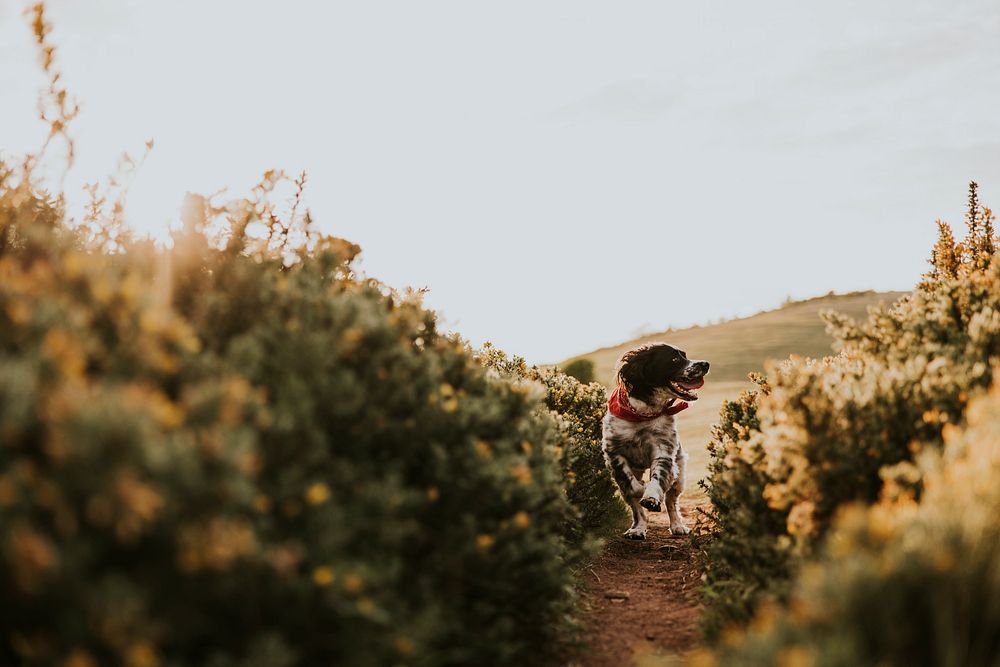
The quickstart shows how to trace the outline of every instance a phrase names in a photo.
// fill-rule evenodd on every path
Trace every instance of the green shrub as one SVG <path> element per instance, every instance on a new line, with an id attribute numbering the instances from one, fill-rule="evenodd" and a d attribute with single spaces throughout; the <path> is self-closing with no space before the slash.
<path id="1" fill-rule="evenodd" d="M 588 384 L 595 381 L 594 363 L 590 360 L 581 358 L 572 361 L 568 363 L 561 369 L 563 373 L 576 379 L 583 384 Z"/>
<path id="2" fill-rule="evenodd" d="M 544 390 L 545 405 L 559 423 L 562 436 L 561 458 L 565 479 L 566 496 L 577 511 L 576 519 L 567 524 L 567 535 L 572 542 L 579 543 L 590 537 L 609 537 L 617 534 L 630 519 L 630 512 L 616 491 L 616 486 L 605 464 L 601 450 L 602 432 L 602 421 L 607 409 L 606 389 L 598 383 L 583 383 L 557 369 L 529 367 L 522 357 L 511 358 L 487 342 L 479 354 L 481 361 L 488 367 L 517 382 L 538 383 Z"/>
<path id="3" fill-rule="evenodd" d="M 1000 575 L 995 563 L 1000 544 L 1000 485 L 1000 394 L 995 389 L 990 396 L 975 400 L 968 409 L 968 429 L 946 428 L 944 455 L 929 452 L 919 460 L 925 489 L 918 505 L 912 492 L 893 493 L 869 509 L 856 505 L 842 512 L 827 540 L 819 560 L 804 567 L 784 608 L 767 605 L 760 609 L 747 634 L 732 632 L 712 662 L 729 665 L 807 664 L 819 667 L 853 667 L 857 665 L 918 665 L 949 667 L 998 664 L 1000 657 Z"/>
<path id="4" fill-rule="evenodd" d="M 60 197 L 43 195 L 31 179 L 35 156 L 18 173 L 0 163 L 0 590 L 0 665 L 183 665 L 226 666 L 534 664 L 548 663 L 572 627 L 573 571 L 587 550 L 565 533 L 577 520 L 563 488 L 567 422 L 545 411 L 530 387 L 489 373 L 458 338 L 442 334 L 417 297 L 356 276 L 351 265 L 357 246 L 313 233 L 308 214 L 281 218 L 267 197 L 284 179 L 270 171 L 249 199 L 222 206 L 191 196 L 170 251 L 131 241 L 121 222 L 121 201 L 96 195 L 80 225 L 67 224 Z M 46 25 L 39 6 L 35 30 L 44 48 Z"/>
<path id="5" fill-rule="evenodd" d="M 759 389 L 742 393 L 738 400 L 724 403 L 709 446 L 709 481 L 699 481 L 712 504 L 710 511 L 715 538 L 708 543 L 704 568 L 705 583 L 704 595 L 708 608 L 715 612 L 702 615 L 703 632 L 710 638 L 716 638 L 726 625 L 748 622 L 758 596 L 767 592 L 780 593 L 790 557 L 790 541 L 774 539 L 784 531 L 786 512 L 769 507 L 763 495 L 770 478 L 765 472 L 766 453 L 752 436 L 759 431 L 758 398 L 769 390 L 762 378 L 755 376 Z M 724 535 L 741 535 L 741 540 L 723 539 Z M 746 567 L 747 563 L 757 563 L 755 568 Z"/>
<path id="6" fill-rule="evenodd" d="M 261 432 L 261 489 L 273 506 L 269 539 L 306 549 L 305 569 L 327 568 L 342 582 L 360 582 L 352 598 L 338 599 L 323 613 L 313 607 L 313 591 L 287 602 L 303 611 L 299 618 L 282 613 L 284 634 L 296 648 L 320 641 L 314 656 L 361 664 L 384 652 L 375 664 L 393 660 L 394 641 L 414 646 L 426 663 L 519 664 L 542 661 L 564 624 L 569 605 L 570 567 L 578 554 L 561 537 L 570 517 L 557 458 L 558 424 L 537 406 L 527 387 L 491 379 L 458 339 L 437 333 L 434 314 L 421 308 L 416 299 L 384 294 L 381 284 L 351 280 L 349 262 L 357 248 L 333 239 L 322 241 L 288 267 L 282 255 L 247 258 L 230 250 L 209 251 L 187 270 L 175 270 L 175 300 L 206 339 L 206 347 L 222 367 L 234 368 L 268 394 L 274 421 Z M 330 497 L 313 508 L 301 502 L 318 483 Z"/>
<path id="7" fill-rule="evenodd" d="M 0 598 L 0 664 L 249 667 L 315 665 L 532 665 L 550 662 L 573 627 L 574 571 L 588 552 L 577 515 L 567 498 L 563 465 L 578 466 L 583 416 L 558 417 L 544 408 L 531 385 L 502 378 L 482 365 L 459 338 L 441 333 L 415 293 L 400 294 L 352 269 L 357 246 L 315 233 L 308 213 L 299 213 L 304 177 L 295 180 L 290 211 L 282 216 L 270 199 L 289 180 L 269 171 L 249 199 L 223 204 L 189 195 L 169 251 L 133 239 L 123 220 L 125 179 L 89 188 L 91 200 L 80 222 L 67 221 L 60 194 L 46 195 L 33 177 L 46 148 L 14 170 L 0 161 Z M 52 139 L 65 142 L 70 165 L 74 146 L 67 128 L 77 111 L 55 67 L 42 3 L 29 12 L 49 85 L 39 105 Z"/>
<path id="8" fill-rule="evenodd" d="M 214 574 L 242 562 L 260 545 L 253 519 L 255 428 L 268 417 L 261 395 L 236 374 L 196 375 L 188 373 L 200 343 L 188 324 L 170 312 L 154 291 L 144 288 L 143 271 L 126 262 L 76 249 L 73 236 L 60 229 L 61 212 L 34 196 L 27 184 L 8 181 L 0 184 L 0 223 L 4 238 L 21 240 L 0 250 L 0 508 L 0 593 L 5 601 L 0 616 L 0 663 L 53 664 L 76 657 L 80 664 L 127 664 L 158 656 L 165 641 L 188 641 L 185 619 L 229 606 L 235 581 Z M 244 567 L 241 585 L 250 584 L 253 574 Z M 203 566 L 212 573 L 194 573 Z"/>
<path id="9" fill-rule="evenodd" d="M 709 549 L 710 564 L 706 593 L 709 603 L 703 626 L 713 639 L 726 624 L 745 622 L 757 602 L 768 594 L 782 598 L 788 579 L 801 559 L 810 555 L 821 540 L 839 506 L 849 502 L 871 503 L 878 498 L 884 479 L 910 470 L 904 466 L 922 446 L 940 447 L 942 426 L 959 421 L 969 396 L 990 384 L 990 366 L 1000 350 L 1000 264 L 989 264 L 993 254 L 992 214 L 974 198 L 974 184 L 968 236 L 958 245 L 945 224 L 933 255 L 932 270 L 915 291 L 890 307 L 874 310 L 866 323 L 857 324 L 842 316 L 827 315 L 841 352 L 822 361 L 796 358 L 768 367 L 768 393 L 742 399 L 741 406 L 725 406 L 712 448 L 713 461 L 707 486 L 718 530 Z M 918 491 L 919 478 L 907 482 Z"/>

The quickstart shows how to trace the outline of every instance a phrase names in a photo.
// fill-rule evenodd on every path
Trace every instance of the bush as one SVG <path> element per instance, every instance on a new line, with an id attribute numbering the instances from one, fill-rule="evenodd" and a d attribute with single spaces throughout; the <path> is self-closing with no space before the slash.
<path id="1" fill-rule="evenodd" d="M 803 568 L 785 609 L 765 605 L 758 613 L 747 635 L 733 633 L 716 657 L 725 665 L 791 664 L 790 657 L 798 657 L 798 663 L 833 667 L 878 664 L 944 666 L 994 665 L 1000 662 L 1000 608 L 995 604 L 1000 592 L 996 555 L 1000 547 L 1000 487 L 995 483 L 1000 473 L 1000 394 L 995 389 L 990 396 L 973 401 L 968 410 L 968 429 L 946 428 L 944 454 L 928 453 L 919 460 L 925 489 L 918 505 L 912 492 L 890 488 L 881 502 L 868 509 L 857 505 L 843 511 L 827 541 L 820 560 Z"/>
<path id="2" fill-rule="evenodd" d="M 588 384 L 595 381 L 595 376 L 594 365 L 591 360 L 582 358 L 571 361 L 562 368 L 562 372 L 584 384 Z"/>
<path id="3" fill-rule="evenodd" d="M 765 473 L 766 453 L 753 435 L 759 431 L 758 399 L 770 389 L 762 377 L 755 376 L 758 390 L 744 392 L 738 400 L 724 403 L 709 446 L 709 482 L 699 481 L 712 504 L 711 514 L 714 536 L 707 548 L 704 595 L 708 608 L 716 612 L 703 614 L 703 632 L 714 639 L 726 624 L 748 621 L 758 596 L 764 593 L 779 593 L 787 571 L 790 548 L 789 540 L 778 542 L 774 536 L 783 533 L 787 513 L 770 507 L 764 499 L 764 491 L 770 479 Z M 740 535 L 742 540 L 723 539 L 727 535 Z M 757 563 L 755 568 L 746 567 L 746 563 Z"/>
<path id="4" fill-rule="evenodd" d="M 270 665 L 327 664 L 534 664 L 546 661 L 569 626 L 574 564 L 584 552 L 562 537 L 573 514 L 563 492 L 559 448 L 564 425 L 550 416 L 524 386 L 491 377 L 459 340 L 442 334 L 417 299 L 353 277 L 350 264 L 357 247 L 303 230 L 303 245 L 275 244 L 245 233 L 264 205 L 256 201 L 225 207 L 230 234 L 215 246 L 206 239 L 211 218 L 192 214 L 166 254 L 146 244 L 126 244 L 118 255 L 79 247 L 79 238 L 60 225 L 61 211 L 34 195 L 26 183 L 5 182 L 0 192 L 0 330 L 0 592 L 5 602 L 0 618 L 0 663 Z"/>
<path id="5" fill-rule="evenodd" d="M 609 537 L 617 534 L 630 519 L 630 512 L 616 491 L 617 487 L 605 465 L 601 449 L 602 435 L 602 421 L 607 409 L 606 389 L 598 383 L 584 384 L 556 369 L 529 367 L 523 358 L 517 357 L 510 358 L 488 342 L 480 352 L 480 359 L 488 367 L 517 382 L 539 384 L 544 390 L 545 405 L 560 425 L 563 447 L 560 451 L 567 497 L 577 512 L 577 519 L 567 524 L 567 536 L 573 543 L 581 543 L 590 537 Z"/>
<path id="6" fill-rule="evenodd" d="M 819 544 L 839 506 L 849 502 L 875 502 L 887 478 L 919 490 L 920 480 L 909 463 L 922 447 L 940 448 L 942 427 L 960 420 L 969 396 L 990 384 L 990 364 L 1000 351 L 1000 265 L 993 263 L 992 213 L 978 203 L 973 184 L 966 240 L 958 245 L 945 224 L 932 258 L 932 270 L 915 291 L 890 307 L 874 310 L 861 326 L 841 316 L 827 315 L 841 353 L 823 360 L 793 359 L 769 368 L 766 393 L 744 397 L 739 406 L 725 406 L 712 448 L 712 473 L 706 485 L 718 531 L 709 549 L 710 563 L 706 593 L 710 604 L 704 627 L 713 639 L 727 624 L 744 622 L 764 595 L 782 596 L 794 567 Z"/>
<path id="7" fill-rule="evenodd" d="M 538 664 L 549 661 L 572 626 L 573 569 L 587 551 L 563 536 L 575 516 L 563 490 L 565 420 L 554 419 L 527 387 L 488 373 L 458 338 L 441 334 L 418 298 L 357 277 L 351 266 L 358 247 L 313 232 L 308 213 L 297 214 L 305 177 L 296 180 L 290 213 L 282 218 L 268 197 L 288 179 L 269 171 L 250 199 L 223 205 L 191 195 L 170 251 L 132 240 L 122 221 L 124 181 L 116 178 L 108 190 L 90 187 L 91 203 L 79 224 L 67 220 L 60 195 L 48 196 L 32 179 L 42 154 L 27 157 L 17 171 L 0 162 L 0 591 L 0 663 L 32 665 L 202 665 L 207 666 Z M 30 13 L 49 86 L 39 106 L 54 139 L 65 141 L 71 164 L 74 144 L 67 128 L 77 112 L 56 70 L 42 3 Z"/>

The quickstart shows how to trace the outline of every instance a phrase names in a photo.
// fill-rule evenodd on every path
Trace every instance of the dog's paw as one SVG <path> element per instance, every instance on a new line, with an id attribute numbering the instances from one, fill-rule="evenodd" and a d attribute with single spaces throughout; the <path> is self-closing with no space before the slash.
<path id="1" fill-rule="evenodd" d="M 672 535 L 685 535 L 690 533 L 692 531 L 686 525 L 681 523 L 671 525 L 670 530 Z"/>
<path id="2" fill-rule="evenodd" d="M 645 496 L 640 501 L 640 505 L 650 511 L 655 512 L 660 512 L 662 508 L 659 499 L 651 496 Z"/>
<path id="3" fill-rule="evenodd" d="M 623 537 L 627 539 L 638 540 L 644 540 L 646 537 L 646 532 L 645 528 L 634 527 L 627 530 L 623 533 Z"/>

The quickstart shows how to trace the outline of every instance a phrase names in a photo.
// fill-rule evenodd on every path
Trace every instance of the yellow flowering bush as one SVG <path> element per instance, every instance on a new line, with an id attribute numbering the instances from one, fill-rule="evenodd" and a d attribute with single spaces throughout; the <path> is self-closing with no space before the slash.
<path id="1" fill-rule="evenodd" d="M 65 214 L 62 194 L 45 192 L 34 176 L 46 148 L 13 167 L 0 160 L 0 600 L 0 665 L 291 667 L 319 665 L 531 665 L 548 663 L 574 628 L 570 615 L 576 594 L 573 575 L 588 547 L 570 534 L 579 521 L 564 488 L 568 430 L 525 385 L 487 370 L 458 337 L 438 332 L 435 314 L 422 307 L 418 293 L 400 293 L 354 272 L 357 245 L 315 232 L 309 213 L 300 209 L 305 179 L 268 171 L 248 198 L 227 202 L 189 194 L 168 249 L 134 239 L 123 219 L 126 178 L 88 187 L 90 202 L 80 220 Z M 71 165 L 75 147 L 67 128 L 78 110 L 56 70 L 43 3 L 28 10 L 49 87 L 40 100 L 41 115 Z M 293 188 L 287 213 L 271 202 L 283 186 Z"/>
<path id="2" fill-rule="evenodd" d="M 760 600 L 769 596 L 784 598 L 790 575 L 821 541 L 839 507 L 850 502 L 873 503 L 887 483 L 900 490 L 919 493 L 921 478 L 911 461 L 923 448 L 940 448 L 942 428 L 960 421 L 969 397 L 991 384 L 992 366 L 1000 349 L 1000 265 L 994 259 L 993 213 L 979 204 L 974 183 L 967 216 L 968 234 L 960 244 L 942 222 L 941 235 L 932 255 L 932 269 L 916 289 L 893 305 L 871 311 L 868 321 L 860 324 L 834 314 L 826 315 L 840 354 L 820 360 L 793 358 L 769 367 L 763 390 L 725 407 L 711 447 L 713 461 L 706 485 L 717 530 L 708 551 L 705 629 L 713 639 L 728 625 L 745 623 Z"/>
<path id="3" fill-rule="evenodd" d="M 630 512 L 615 491 L 616 487 L 604 462 L 601 450 L 602 422 L 606 409 L 606 389 L 598 383 L 584 383 L 556 368 L 529 367 L 522 357 L 510 357 L 488 343 L 477 353 L 482 363 L 506 377 L 530 387 L 534 384 L 543 395 L 546 409 L 558 423 L 562 434 L 560 453 L 567 497 L 577 513 L 566 526 L 567 537 L 574 543 L 583 543 L 589 538 L 600 538 L 617 535 L 630 518 Z"/>
<path id="4" fill-rule="evenodd" d="M 0 503 L 0 664 L 212 665 L 535 664 L 547 661 L 570 628 L 574 565 L 585 551 L 565 535 L 577 519 L 563 489 L 564 428 L 523 385 L 488 373 L 460 339 L 437 332 L 435 316 L 410 296 L 353 274 L 356 245 L 316 235 L 303 219 L 300 243 L 273 243 L 275 224 L 262 197 L 220 206 L 195 198 L 169 251 L 124 239 L 112 252 L 87 240 L 98 235 L 66 225 L 61 209 L 7 170 L 0 184 Z M 266 235 L 252 236 L 252 224 L 263 218 L 271 227 Z"/>
<path id="5" fill-rule="evenodd" d="M 0 591 L 2 597 L 0 659 L 5 664 L 57 664 L 75 659 L 80 664 L 124 664 L 144 646 L 159 665 L 161 650 L 171 633 L 184 638 L 192 601 L 208 608 L 222 604 L 225 582 L 214 575 L 250 555 L 259 545 L 250 518 L 256 471 L 257 427 L 268 417 L 263 397 L 235 373 L 192 373 L 200 347 L 198 335 L 147 286 L 141 246 L 134 261 L 94 253 L 78 244 L 76 235 L 62 225 L 62 210 L 4 169 L 0 185 L 0 390 Z"/>
<path id="6" fill-rule="evenodd" d="M 802 567 L 784 607 L 765 603 L 745 632 L 729 632 L 717 653 L 703 662 L 731 665 L 803 664 L 819 667 L 853 667 L 859 665 L 923 665 L 946 666 L 993 665 L 1000 661 L 1000 606 L 1000 573 L 995 565 L 1000 542 L 1000 393 L 996 389 L 972 402 L 967 410 L 967 428 L 945 428 L 944 451 L 931 450 L 917 458 L 922 480 L 921 494 L 889 493 L 869 509 L 856 504 L 840 510 L 817 561 Z M 786 662 L 792 654 L 802 659 L 797 663 Z"/>
<path id="7" fill-rule="evenodd" d="M 91 201 L 80 221 L 66 215 L 61 194 L 47 194 L 34 177 L 44 149 L 15 168 L 0 160 L 0 600 L 0 665 L 284 667 L 319 665 L 529 665 L 549 663 L 573 628 L 574 570 L 588 549 L 566 531 L 579 522 L 564 490 L 566 424 L 541 407 L 541 396 L 485 368 L 461 339 L 438 332 L 435 314 L 423 308 L 417 293 L 400 293 L 354 272 L 355 244 L 318 234 L 300 207 L 304 176 L 295 180 L 291 208 L 283 216 L 270 199 L 289 179 L 268 171 L 248 198 L 225 203 L 189 194 L 168 250 L 133 238 L 123 220 L 125 187 L 88 186 Z M 29 12 L 49 86 L 39 105 L 53 141 L 64 141 L 71 164 L 74 143 L 67 127 L 77 111 L 56 70 L 43 4 Z"/>

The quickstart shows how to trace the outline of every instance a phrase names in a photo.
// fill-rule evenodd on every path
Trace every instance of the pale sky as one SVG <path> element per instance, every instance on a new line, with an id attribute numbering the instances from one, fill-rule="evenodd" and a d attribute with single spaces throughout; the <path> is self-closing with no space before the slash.
<path id="1" fill-rule="evenodd" d="M 132 187 L 127 217 L 136 229 L 160 234 L 176 217 L 184 191 L 245 193 L 266 168 L 309 172 L 307 202 L 321 229 L 361 244 L 364 271 L 395 286 L 428 287 L 427 304 L 441 312 L 446 325 L 478 344 L 487 339 L 534 362 L 553 361 L 630 338 L 639 327 L 658 329 L 741 315 L 833 290 L 908 289 L 925 269 L 938 217 L 960 226 L 968 180 L 978 179 L 985 202 L 1000 206 L 1000 6 L 995 0 L 956 1 L 720 2 L 378 1 L 51 0 L 58 64 L 84 108 L 76 127 L 79 159 L 67 182 L 71 191 L 110 172 L 121 150 L 139 151 L 150 137 L 157 145 Z M 12 155 L 38 147 L 43 129 L 33 118 L 40 77 L 20 1 L 0 0 L 0 149 Z"/>

